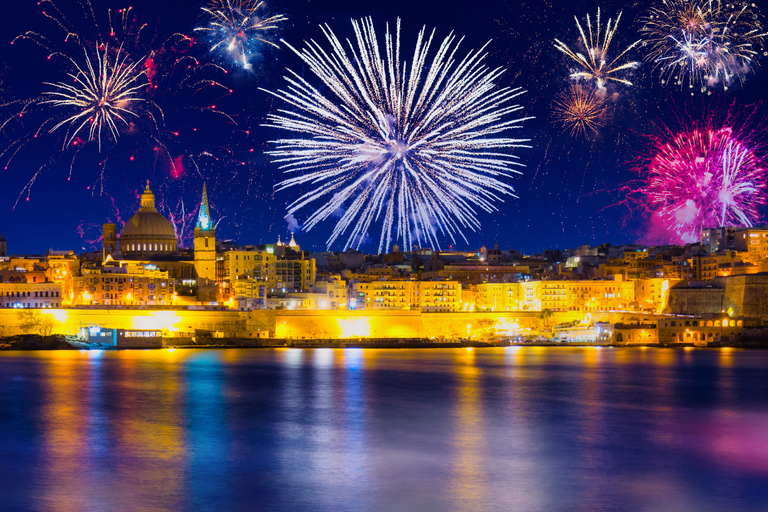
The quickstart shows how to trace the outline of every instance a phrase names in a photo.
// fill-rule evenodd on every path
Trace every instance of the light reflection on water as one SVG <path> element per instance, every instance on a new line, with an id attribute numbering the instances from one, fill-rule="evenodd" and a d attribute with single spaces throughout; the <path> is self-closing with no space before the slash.
<path id="1" fill-rule="evenodd" d="M 510 347 L 497 349 L 380 350 L 320 349 L 0 353 L 0 459 L 11 478 L 0 479 L 0 509 L 4 510 L 461 510 L 626 510 L 649 511 L 768 510 L 768 351 Z"/>

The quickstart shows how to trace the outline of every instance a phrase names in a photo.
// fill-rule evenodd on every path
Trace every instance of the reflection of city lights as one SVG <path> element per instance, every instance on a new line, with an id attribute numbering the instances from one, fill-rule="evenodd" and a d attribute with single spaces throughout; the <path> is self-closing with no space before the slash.
<path id="1" fill-rule="evenodd" d="M 327 368 L 333 366 L 334 358 L 334 354 L 332 349 L 328 348 L 320 348 L 314 350 L 314 355 L 313 362 L 316 367 Z"/>

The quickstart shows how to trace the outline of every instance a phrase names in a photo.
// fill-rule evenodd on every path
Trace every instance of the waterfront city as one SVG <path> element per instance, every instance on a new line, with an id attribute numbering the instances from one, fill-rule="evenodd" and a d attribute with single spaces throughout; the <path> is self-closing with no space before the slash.
<path id="1" fill-rule="evenodd" d="M 72 251 L 49 251 L 44 255 L 8 255 L 8 241 L 0 238 L 0 294 L 1 336 L 60 334 L 105 348 L 166 347 L 204 345 L 257 346 L 419 343 L 438 346 L 448 343 L 593 343 L 611 345 L 716 346 L 762 344 L 768 330 L 763 328 L 768 312 L 768 228 L 721 227 L 703 230 L 700 241 L 682 246 L 605 245 L 546 251 L 531 255 L 489 244 L 469 253 L 394 245 L 388 254 L 366 254 L 360 251 L 314 252 L 302 249 L 293 234 L 272 244 L 244 245 L 218 237 L 208 205 L 207 191 L 202 187 L 192 248 L 180 247 L 170 222 L 155 209 L 155 196 L 147 182 L 136 213 L 118 231 L 116 224 L 103 224 L 102 251 L 76 254 Z"/>

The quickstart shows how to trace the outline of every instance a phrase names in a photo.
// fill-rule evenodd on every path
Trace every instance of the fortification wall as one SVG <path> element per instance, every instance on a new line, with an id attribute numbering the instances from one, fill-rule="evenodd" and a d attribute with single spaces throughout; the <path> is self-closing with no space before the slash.
<path id="1" fill-rule="evenodd" d="M 230 338 L 255 338 L 267 331 L 270 337 L 285 338 L 346 338 L 363 337 L 386 338 L 454 338 L 472 336 L 478 338 L 544 327 L 546 322 L 535 312 L 453 313 L 422 313 L 418 311 L 312 311 L 261 310 L 247 312 L 227 311 L 109 309 L 25 310 L 50 318 L 54 334 L 77 334 L 82 327 L 97 325 L 105 328 L 163 330 L 165 336 L 193 336 L 197 330 L 214 331 Z M 23 309 L 0 309 L 0 336 L 8 336 L 27 332 L 21 328 Z M 583 319 L 585 314 L 574 312 L 558 312 L 546 321 L 549 326 Z M 613 322 L 632 320 L 637 314 L 606 313 L 593 315 L 593 320 Z"/>

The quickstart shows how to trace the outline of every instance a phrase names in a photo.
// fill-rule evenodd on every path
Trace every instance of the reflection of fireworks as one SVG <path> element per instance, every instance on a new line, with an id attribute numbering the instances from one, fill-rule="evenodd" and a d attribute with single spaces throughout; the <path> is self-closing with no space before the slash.
<path id="1" fill-rule="evenodd" d="M 645 181 L 641 194 L 647 207 L 664 225 L 676 243 L 698 241 L 702 228 L 725 226 L 751 226 L 759 220 L 759 206 L 766 204 L 766 170 L 760 157 L 729 128 L 687 130 L 669 138 L 655 141 L 655 153 L 648 167 L 643 170 Z"/>
<path id="2" fill-rule="evenodd" d="M 213 0 L 208 7 L 201 8 L 210 18 L 208 26 L 198 28 L 195 30 L 207 33 L 212 41 L 211 51 L 224 53 L 236 61 L 241 63 L 246 70 L 251 68 L 249 61 L 252 54 L 256 52 L 258 43 L 266 43 L 278 47 L 266 38 L 268 33 L 277 28 L 279 23 L 286 20 L 285 16 L 277 15 L 261 18 L 260 12 L 264 7 L 264 2 L 260 0 Z"/>
<path id="3" fill-rule="evenodd" d="M 597 18 L 594 27 L 588 14 L 587 18 L 587 36 L 579 20 L 575 18 L 577 27 L 581 36 L 580 42 L 585 48 L 585 53 L 573 50 L 560 40 L 555 39 L 555 47 L 578 65 L 578 70 L 570 74 L 571 78 L 578 79 L 594 80 L 597 86 L 601 88 L 611 81 L 631 86 L 633 84 L 628 80 L 621 77 L 621 72 L 636 67 L 639 63 L 633 62 L 620 63 L 628 52 L 640 43 L 640 40 L 633 43 L 611 60 L 609 60 L 609 49 L 621 18 L 621 12 L 617 17 L 615 23 L 610 18 L 605 26 L 601 28 L 600 11 L 598 7 Z"/>
<path id="4" fill-rule="evenodd" d="M 68 124 L 66 144 L 70 144 L 85 126 L 89 125 L 89 142 L 97 138 L 100 150 L 102 130 L 106 127 L 116 140 L 118 136 L 118 123 L 128 127 L 126 116 L 139 117 L 132 107 L 143 100 L 138 96 L 139 90 L 145 87 L 144 81 L 140 80 L 144 73 L 136 70 L 141 61 L 128 64 L 127 57 L 118 50 L 116 57 L 111 62 L 107 49 L 102 53 L 96 48 L 96 66 L 85 53 L 86 68 L 71 60 L 78 72 L 69 74 L 74 81 L 74 85 L 62 82 L 50 84 L 57 89 L 43 94 L 52 98 L 41 102 L 76 112 L 51 128 L 52 132 Z"/>
<path id="5" fill-rule="evenodd" d="M 555 100 L 553 110 L 555 119 L 574 135 L 588 135 L 589 132 L 596 133 L 600 127 L 604 126 L 604 120 L 606 113 L 606 104 L 604 96 L 600 94 L 593 89 L 576 84 L 558 95 Z"/>
<path id="6" fill-rule="evenodd" d="M 494 203 L 502 195 L 514 195 L 514 188 L 505 181 L 519 164 L 509 150 L 525 141 L 504 136 L 509 129 L 518 128 L 522 119 L 503 119 L 522 108 L 509 102 L 523 92 L 518 89 L 495 88 L 494 82 L 502 73 L 502 69 L 491 70 L 483 64 L 485 46 L 458 61 L 453 59 L 458 46 L 454 35 L 447 36 L 430 64 L 426 59 L 434 32 L 428 38 L 425 29 L 420 32 L 411 66 L 403 66 L 400 55 L 400 21 L 394 36 L 386 27 L 386 56 L 382 56 L 371 19 L 353 22 L 357 46 L 350 55 L 328 26 L 322 28 L 332 48 L 329 54 L 313 41 L 302 51 L 291 48 L 321 81 L 328 96 L 292 71 L 287 89 L 273 94 L 294 107 L 295 111 L 282 110 L 268 117 L 269 125 L 309 136 L 275 140 L 276 149 L 269 152 L 287 173 L 299 174 L 280 183 L 279 190 L 302 184 L 312 188 L 289 206 L 288 215 L 317 200 L 325 200 L 305 222 L 306 231 L 333 215 L 341 216 L 328 242 L 329 246 L 352 226 L 345 248 L 362 242 L 373 222 L 383 221 L 378 251 L 385 249 L 395 237 L 409 248 L 413 242 L 438 244 L 438 231 L 452 239 L 465 228 L 478 229 L 476 207 L 486 211 L 496 210 Z"/>
<path id="7" fill-rule="evenodd" d="M 716 0 L 662 0 L 661 4 L 652 8 L 644 20 L 643 32 L 645 43 L 650 49 L 645 59 L 660 69 L 662 82 L 699 89 L 703 92 L 708 88 L 721 84 L 726 88 L 736 79 L 742 81 L 757 63 L 757 59 L 766 53 L 763 48 L 766 33 L 754 4 L 721 2 Z"/>

